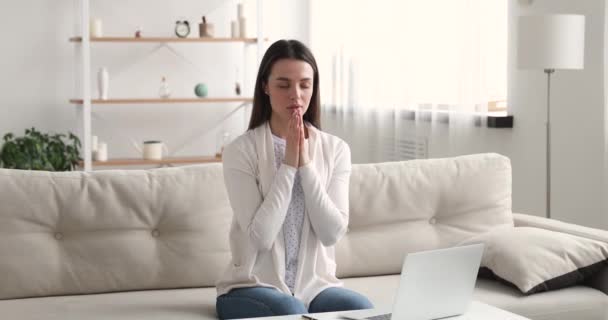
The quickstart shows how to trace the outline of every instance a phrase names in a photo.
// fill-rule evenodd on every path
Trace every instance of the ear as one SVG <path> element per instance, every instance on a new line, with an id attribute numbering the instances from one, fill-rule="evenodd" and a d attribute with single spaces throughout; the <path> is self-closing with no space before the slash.
<path id="1" fill-rule="evenodd" d="M 268 88 L 268 84 L 266 83 L 264 83 L 263 88 L 265 94 L 268 95 L 269 93 Z"/>

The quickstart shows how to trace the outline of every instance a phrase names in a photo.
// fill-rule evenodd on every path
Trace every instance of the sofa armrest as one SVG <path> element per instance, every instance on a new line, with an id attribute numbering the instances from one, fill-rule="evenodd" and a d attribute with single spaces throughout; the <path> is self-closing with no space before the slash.
<path id="1" fill-rule="evenodd" d="M 559 232 L 565 233 L 582 237 L 608 243 L 608 231 L 604 230 L 581 226 L 552 219 L 524 214 L 513 213 L 515 227 L 534 227 Z"/>
<path id="2" fill-rule="evenodd" d="M 599 229 L 591 228 L 547 218 L 523 214 L 513 213 L 514 223 L 515 227 L 534 227 L 564 233 L 595 240 L 608 243 L 608 231 Z M 608 294 L 608 267 L 604 267 L 584 283 L 607 294 Z"/>

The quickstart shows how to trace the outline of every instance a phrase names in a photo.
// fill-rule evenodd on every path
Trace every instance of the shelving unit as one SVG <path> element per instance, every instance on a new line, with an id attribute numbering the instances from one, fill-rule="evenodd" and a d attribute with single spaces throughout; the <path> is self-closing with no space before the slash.
<path id="1" fill-rule="evenodd" d="M 159 98 L 120 98 L 103 100 L 91 98 L 91 43 L 112 43 L 119 44 L 142 43 L 157 43 L 161 44 L 178 43 L 205 44 L 211 45 L 219 43 L 242 43 L 246 45 L 257 45 L 257 61 L 259 65 L 263 52 L 263 42 L 268 40 L 263 37 L 263 0 L 256 0 L 257 8 L 257 37 L 237 38 L 215 37 L 196 38 L 192 37 L 188 38 L 168 37 L 124 37 L 120 36 L 102 37 L 90 37 L 89 23 L 90 17 L 90 0 L 77 0 L 80 4 L 80 35 L 69 38 L 70 42 L 80 46 L 80 58 L 82 65 L 80 77 L 81 83 L 81 98 L 70 99 L 68 103 L 77 105 L 81 125 L 80 136 L 82 143 L 83 160 L 80 165 L 86 171 L 91 171 L 93 167 L 104 166 L 157 165 L 184 164 L 218 162 L 222 159 L 215 156 L 171 157 L 160 160 L 126 159 L 111 159 L 101 162 L 92 160 L 91 134 L 92 130 L 92 105 L 156 104 L 176 104 L 235 103 L 252 104 L 253 98 L 249 97 L 210 97 L 202 98 L 190 97 L 169 98 L 165 99 Z"/>
<path id="2" fill-rule="evenodd" d="M 181 103 L 179 104 L 188 103 L 230 103 L 235 102 L 246 103 L 250 103 L 254 100 L 252 98 L 226 97 L 228 98 L 168 98 L 164 99 L 160 98 L 132 98 L 110 99 L 105 100 L 95 99 L 90 100 L 91 104 L 107 105 L 118 104 L 160 104 Z M 82 105 L 85 101 L 82 99 L 69 99 L 70 104 Z"/>
<path id="3" fill-rule="evenodd" d="M 203 156 L 199 157 L 171 157 L 160 160 L 147 160 L 132 158 L 127 158 L 121 159 L 119 158 L 106 161 L 93 161 L 92 164 L 94 166 L 121 166 L 144 165 L 159 165 L 182 164 L 206 163 L 221 162 L 221 157 L 213 156 Z M 81 161 L 80 166 L 84 165 Z"/>
<path id="4" fill-rule="evenodd" d="M 143 37 L 139 38 L 133 37 L 94 37 L 90 38 L 90 42 L 118 42 L 141 43 L 215 43 L 248 43 L 252 44 L 258 42 L 257 38 L 220 38 L 222 37 L 214 38 L 188 38 L 166 37 Z M 68 41 L 80 43 L 84 41 L 82 37 L 71 37 Z"/>

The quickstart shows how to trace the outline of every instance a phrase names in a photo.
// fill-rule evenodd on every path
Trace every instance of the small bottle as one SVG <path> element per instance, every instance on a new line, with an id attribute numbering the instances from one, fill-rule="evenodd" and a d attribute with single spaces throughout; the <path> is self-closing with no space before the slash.
<path id="1" fill-rule="evenodd" d="M 216 148 L 217 148 L 216 154 L 216 158 L 221 159 L 223 153 L 224 147 L 230 143 L 230 133 L 225 131 L 224 130 L 217 138 L 217 144 Z"/>
<path id="2" fill-rule="evenodd" d="M 167 82 L 166 77 L 163 76 L 161 82 L 159 90 L 159 96 L 162 98 L 169 98 L 171 94 L 171 92 L 169 86 Z"/>
<path id="3" fill-rule="evenodd" d="M 242 95 L 241 94 L 241 87 L 239 81 L 240 77 L 239 76 L 239 69 L 240 68 L 236 67 L 235 72 L 235 80 L 236 78 L 235 85 L 235 94 L 238 96 Z"/>

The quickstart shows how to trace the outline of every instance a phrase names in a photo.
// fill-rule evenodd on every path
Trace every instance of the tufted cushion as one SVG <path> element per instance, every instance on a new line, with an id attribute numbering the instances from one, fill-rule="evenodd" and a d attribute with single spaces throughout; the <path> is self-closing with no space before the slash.
<path id="1" fill-rule="evenodd" d="M 0 299 L 23 297 L 185 287 L 212 286 L 229 261 L 228 233 L 232 216 L 223 181 L 221 164 L 212 164 L 175 168 L 57 173 L 0 169 Z M 354 165 L 351 179 L 349 233 L 337 244 L 336 253 L 339 276 L 399 274 L 404 255 L 408 252 L 453 245 L 471 236 L 501 225 L 512 225 L 511 206 L 511 172 L 509 159 L 495 154 L 484 154 L 445 159 L 421 160 L 376 164 Z"/>
<path id="2" fill-rule="evenodd" d="M 353 167 L 350 184 L 350 213 L 349 232 L 337 245 L 336 253 L 338 277 L 362 276 L 399 273 L 405 254 L 409 252 L 452 246 L 472 236 L 503 225 L 513 225 L 511 206 L 511 168 L 509 158 L 496 154 L 478 154 L 451 158 L 357 165 Z"/>
<path id="3" fill-rule="evenodd" d="M 229 260 L 229 248 L 227 238 L 231 217 L 220 164 L 146 170 L 113 170 L 88 173 L 79 172 L 57 173 L 0 169 L 0 292 L 0 299 L 63 294 L 73 294 L 161 288 L 212 286 Z"/>

